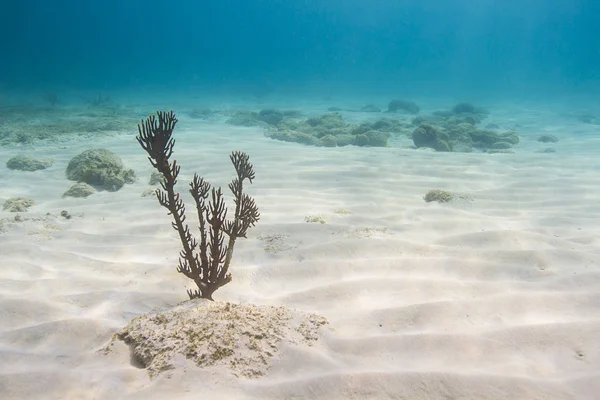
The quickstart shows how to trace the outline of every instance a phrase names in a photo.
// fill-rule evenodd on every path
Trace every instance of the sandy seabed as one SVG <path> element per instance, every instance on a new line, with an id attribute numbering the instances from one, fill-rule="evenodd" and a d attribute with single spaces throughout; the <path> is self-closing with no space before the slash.
<path id="1" fill-rule="evenodd" d="M 266 374 L 254 379 L 234 376 L 226 365 L 199 368 L 189 363 L 151 378 L 148 371 L 133 363 L 127 346 L 119 343 L 109 355 L 101 351 L 115 333 L 141 314 L 168 309 L 187 299 L 186 290 L 193 284 L 175 270 L 180 243 L 165 211 L 153 197 L 142 197 L 152 169 L 133 135 L 28 148 L 0 147 L 1 160 L 22 153 L 55 159 L 53 167 L 33 173 L 0 169 L 0 200 L 21 196 L 32 198 L 37 204 L 13 223 L 14 213 L 5 212 L 0 244 L 0 398 L 8 399 L 310 399 L 598 399 L 600 383 L 600 127 L 523 114 L 521 141 L 514 154 L 442 153 L 407 148 L 411 141 L 389 148 L 318 148 L 270 140 L 257 128 L 241 128 L 182 119 L 176 132 L 175 158 L 182 167 L 179 189 L 183 190 L 195 171 L 224 188 L 235 173 L 227 157 L 232 149 L 248 152 L 258 177 L 248 190 L 259 206 L 262 218 L 246 239 L 238 241 L 232 267 L 233 281 L 215 294 L 216 301 L 278 307 L 323 316 L 329 322 L 312 346 L 283 345 Z M 114 150 L 140 179 L 117 192 L 99 192 L 86 199 L 62 198 L 71 183 L 64 176 L 69 159 L 92 146 Z M 429 189 L 445 189 L 465 196 L 451 203 L 426 203 L 422 198 Z M 556 153 L 537 153 L 546 146 L 536 141 L 540 134 L 557 135 Z M 66 209 L 71 219 L 59 216 Z"/>

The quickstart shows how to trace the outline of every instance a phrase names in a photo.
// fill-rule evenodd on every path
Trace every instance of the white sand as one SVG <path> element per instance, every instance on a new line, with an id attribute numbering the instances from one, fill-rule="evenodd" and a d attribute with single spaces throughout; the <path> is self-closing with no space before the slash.
<path id="1" fill-rule="evenodd" d="M 181 191 L 196 171 L 215 184 L 226 186 L 234 172 L 227 155 L 233 149 L 248 151 L 258 176 L 249 191 L 261 209 L 261 220 L 246 239 L 238 241 L 232 267 L 234 281 L 215 293 L 216 300 L 278 306 L 324 315 L 331 324 L 314 347 L 286 347 L 265 377 L 257 379 L 234 378 L 227 368 L 198 369 L 192 364 L 151 380 L 146 371 L 131 365 L 127 346 L 106 356 L 99 351 L 117 331 L 139 314 L 171 307 L 187 298 L 186 290 L 194 285 L 174 269 L 180 244 L 167 216 L 154 197 L 142 198 L 152 168 L 132 135 L 107 138 L 94 143 L 78 142 L 30 149 L 0 148 L 2 163 L 16 153 L 55 158 L 54 167 L 29 174 L 0 167 L 0 201 L 20 195 L 37 201 L 20 223 L 9 224 L 0 236 L 0 399 L 423 399 L 597 399 L 600 388 L 600 129 L 547 111 L 495 112 L 492 121 L 518 125 L 522 141 L 515 154 L 449 154 L 398 148 L 317 148 L 268 140 L 259 129 L 207 124 L 182 117 L 176 135 L 175 157 L 182 167 Z M 61 195 L 71 184 L 63 174 L 69 159 L 89 147 L 105 147 L 117 152 L 141 179 L 115 193 L 99 192 L 86 199 L 63 199 Z M 474 199 L 449 204 L 425 203 L 421 197 L 434 187 L 461 193 Z M 545 145 L 535 141 L 541 133 L 558 135 L 560 143 Z M 554 146 L 556 154 L 535 154 L 535 150 Z M 305 217 L 321 217 L 326 223 L 306 223 Z M 58 216 L 63 209 L 74 216 L 68 220 Z M 15 216 L 2 211 L 3 219 Z"/>

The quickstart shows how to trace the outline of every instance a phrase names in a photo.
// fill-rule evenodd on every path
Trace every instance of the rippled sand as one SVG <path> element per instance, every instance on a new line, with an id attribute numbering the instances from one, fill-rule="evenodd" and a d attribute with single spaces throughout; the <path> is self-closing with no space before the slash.
<path id="1" fill-rule="evenodd" d="M 258 379 L 234 378 L 226 367 L 199 369 L 188 365 L 150 380 L 147 371 L 132 365 L 126 345 L 107 356 L 100 352 L 116 331 L 140 314 L 168 308 L 186 299 L 190 282 L 175 270 L 180 243 L 165 211 L 153 197 L 142 197 L 152 168 L 132 135 L 103 138 L 94 143 L 78 142 L 28 149 L 0 147 L 1 160 L 24 153 L 56 160 L 49 170 L 27 173 L 0 168 L 0 200 L 25 195 L 38 203 L 17 223 L 5 222 L 0 241 L 0 398 L 105 399 L 195 399 L 209 396 L 216 399 L 593 399 L 600 390 L 600 167 L 598 127 L 523 113 L 509 118 L 522 123 L 521 142 L 515 154 L 437 153 L 406 148 L 411 140 L 399 138 L 395 148 L 317 148 L 268 140 L 259 128 L 239 128 L 181 118 L 174 155 L 182 167 L 179 188 L 183 191 L 195 171 L 224 188 L 234 174 L 227 155 L 234 149 L 249 152 L 258 177 L 248 190 L 260 207 L 261 220 L 245 240 L 238 241 L 232 267 L 234 281 L 216 293 L 215 300 L 287 307 L 324 316 L 329 322 L 315 346 L 285 346 L 266 376 Z M 70 158 L 89 147 L 103 147 L 116 151 L 141 179 L 115 193 L 99 192 L 86 199 L 65 199 L 60 196 L 71 184 L 63 173 Z M 422 198 L 429 189 L 445 189 L 464 196 L 451 204 L 427 203 Z M 535 140 L 544 132 L 559 136 L 555 154 L 535 153 L 546 146 Z M 2 212 L 1 217 L 12 219 L 14 214 Z M 73 218 L 59 216 L 66 209 Z"/>

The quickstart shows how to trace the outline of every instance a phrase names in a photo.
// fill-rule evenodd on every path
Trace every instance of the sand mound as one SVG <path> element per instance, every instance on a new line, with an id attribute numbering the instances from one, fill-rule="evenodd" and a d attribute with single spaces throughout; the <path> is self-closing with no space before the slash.
<path id="1" fill-rule="evenodd" d="M 115 335 L 106 350 L 109 351 L 115 340 L 122 340 L 130 346 L 134 362 L 146 368 L 152 376 L 175 367 L 174 358 L 179 354 L 196 363 L 199 367 L 220 366 L 228 367 L 235 376 L 243 376 L 249 378 L 262 376 L 269 368 L 282 342 L 289 344 L 311 346 L 318 338 L 318 329 L 329 322 L 321 316 L 293 311 L 284 307 L 260 306 L 253 305 L 211 302 L 207 300 L 196 299 L 184 303 L 170 310 L 144 315 L 134 319 Z"/>

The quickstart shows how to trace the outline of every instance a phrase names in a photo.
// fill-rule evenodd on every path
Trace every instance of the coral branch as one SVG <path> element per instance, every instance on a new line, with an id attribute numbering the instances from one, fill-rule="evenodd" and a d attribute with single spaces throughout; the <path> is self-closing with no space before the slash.
<path id="1" fill-rule="evenodd" d="M 173 112 L 164 112 L 158 111 L 156 116 L 152 115 L 138 125 L 139 136 L 135 137 L 147 154 L 150 163 L 163 177 L 161 184 L 162 189 L 157 189 L 156 194 L 159 204 L 167 209 L 169 214 L 173 217 L 172 227 L 178 232 L 182 245 L 177 271 L 195 282 L 199 290 L 188 290 L 189 299 L 198 298 L 212 299 L 214 291 L 233 280 L 229 270 L 236 238 L 246 237 L 247 230 L 258 222 L 260 214 L 254 200 L 243 192 L 243 183 L 246 179 L 251 183 L 255 177 L 255 173 L 246 153 L 235 151 L 229 157 L 234 166 L 237 176 L 229 185 L 236 206 L 233 220 L 227 220 L 227 212 L 221 188 L 212 188 L 210 184 L 196 174 L 190 184 L 190 192 L 195 201 L 200 233 L 200 243 L 194 238 L 186 224 L 185 205 L 175 189 L 180 168 L 176 161 L 171 162 L 175 141 L 171 136 L 178 121 Z M 224 233 L 230 238 L 225 246 Z"/>

